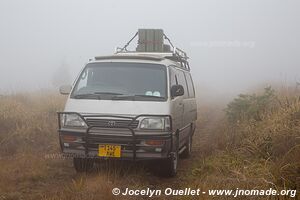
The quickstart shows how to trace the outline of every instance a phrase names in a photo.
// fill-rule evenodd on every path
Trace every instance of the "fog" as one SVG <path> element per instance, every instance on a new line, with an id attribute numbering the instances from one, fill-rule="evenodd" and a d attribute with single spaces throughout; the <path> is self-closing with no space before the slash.
<path id="1" fill-rule="evenodd" d="M 114 52 L 115 47 L 124 45 L 139 28 L 162 28 L 175 45 L 183 49 L 189 54 L 193 77 L 198 91 L 207 90 L 221 94 L 235 94 L 260 84 L 269 84 L 274 82 L 293 83 L 300 79 L 300 14 L 299 10 L 300 4 L 299 0 L 228 0 L 224 1 L 208 0 L 197 1 L 187 0 L 172 0 L 154 1 L 129 0 L 125 1 L 117 0 L 100 1 L 50 0 L 46 1 L 34 0 L 1 0 L 0 8 L 0 93 L 35 90 L 46 88 L 53 88 L 64 82 L 71 83 L 89 58 L 101 55 L 108 55 Z"/>

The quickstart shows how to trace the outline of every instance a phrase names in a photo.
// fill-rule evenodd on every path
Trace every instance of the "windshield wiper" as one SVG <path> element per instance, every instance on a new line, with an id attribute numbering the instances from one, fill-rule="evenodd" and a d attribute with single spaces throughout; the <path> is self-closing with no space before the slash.
<path id="1" fill-rule="evenodd" d="M 93 94 L 98 94 L 111 95 L 124 95 L 121 93 L 107 92 L 96 92 Z"/>
<path id="2" fill-rule="evenodd" d="M 120 93 L 108 92 L 95 92 L 93 93 L 77 94 L 73 96 L 73 97 L 77 99 L 90 98 L 95 98 L 100 100 L 101 99 L 101 95 L 124 95 Z"/>
<path id="3" fill-rule="evenodd" d="M 100 100 L 101 99 L 99 94 L 98 96 L 96 93 L 87 93 L 85 94 L 77 94 L 73 96 L 74 98 L 78 99 L 91 98 L 95 98 Z"/>
<path id="4" fill-rule="evenodd" d="M 149 95 L 135 94 L 137 95 L 120 95 L 114 96 L 113 95 L 112 100 L 124 100 L 129 99 L 136 100 L 136 97 L 151 98 L 160 99 L 164 99 L 164 97 Z"/>
<path id="5" fill-rule="evenodd" d="M 139 94 L 137 95 L 133 95 L 136 97 L 140 97 L 151 98 L 164 99 L 165 97 L 158 96 L 150 95 L 143 95 Z"/>
<path id="6" fill-rule="evenodd" d="M 128 95 L 120 94 L 122 95 L 117 95 L 112 97 L 111 99 L 114 100 L 124 100 L 128 99 L 135 100 L 135 96 L 133 95 Z"/>

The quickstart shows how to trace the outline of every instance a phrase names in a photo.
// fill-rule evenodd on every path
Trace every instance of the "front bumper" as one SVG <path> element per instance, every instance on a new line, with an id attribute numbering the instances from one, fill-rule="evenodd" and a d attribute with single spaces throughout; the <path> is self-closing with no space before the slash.
<path id="1" fill-rule="evenodd" d="M 129 117 L 110 115 L 90 115 L 86 116 L 76 113 L 86 122 L 86 117 L 104 117 L 112 119 L 117 118 L 124 118 L 132 120 L 128 125 L 120 127 L 108 127 L 89 125 L 86 130 L 72 129 L 68 129 L 60 127 L 60 118 L 61 114 L 71 114 L 68 112 L 59 112 L 58 114 L 59 126 L 59 130 L 58 128 L 61 149 L 63 153 L 76 157 L 104 158 L 107 159 L 106 157 L 98 157 L 98 151 L 99 145 L 104 145 L 108 144 L 121 146 L 121 157 L 115 159 L 127 160 L 148 160 L 168 158 L 172 153 L 176 145 L 178 135 L 177 135 L 171 131 L 166 132 L 156 131 L 142 131 L 133 129 L 130 125 L 137 119 L 140 117 L 145 117 L 150 115 L 141 115 L 134 117 Z M 69 136 L 75 136 L 77 139 L 71 142 L 64 139 Z M 159 145 L 151 145 L 147 144 L 147 141 L 159 141 Z M 155 115 L 159 117 L 172 117 L 165 115 Z M 109 158 L 112 159 L 116 158 Z"/>

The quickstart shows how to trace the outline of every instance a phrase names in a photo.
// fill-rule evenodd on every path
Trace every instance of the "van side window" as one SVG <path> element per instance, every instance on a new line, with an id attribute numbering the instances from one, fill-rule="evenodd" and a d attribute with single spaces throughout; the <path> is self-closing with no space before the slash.
<path id="1" fill-rule="evenodd" d="M 191 74 L 187 73 L 185 73 L 185 75 L 187 82 L 188 89 L 189 93 L 189 97 L 192 98 L 196 97 L 195 96 L 194 86 L 193 83 L 192 79 Z"/>
<path id="2" fill-rule="evenodd" d="M 176 75 L 176 71 L 175 73 L 174 69 L 170 68 L 170 87 L 174 86 L 172 85 L 177 85 L 178 83 Z"/>
<path id="3" fill-rule="evenodd" d="M 178 69 L 177 78 L 178 80 L 178 84 L 182 85 L 184 89 L 184 93 L 183 97 L 186 98 L 188 98 L 189 94 L 188 96 L 188 91 L 186 81 L 184 74 L 184 72 L 183 72 L 179 70 Z"/>

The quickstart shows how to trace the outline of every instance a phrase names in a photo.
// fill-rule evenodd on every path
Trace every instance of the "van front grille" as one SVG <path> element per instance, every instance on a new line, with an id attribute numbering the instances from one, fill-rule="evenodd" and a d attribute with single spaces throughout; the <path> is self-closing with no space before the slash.
<path id="1" fill-rule="evenodd" d="M 94 126 L 106 128 L 113 128 L 128 127 L 128 126 L 132 120 L 126 120 L 106 119 L 102 119 L 88 118 L 86 120 L 89 126 Z M 129 128 L 133 128 L 133 129 L 138 127 L 139 122 L 140 121 L 137 120 L 133 121 Z"/>

